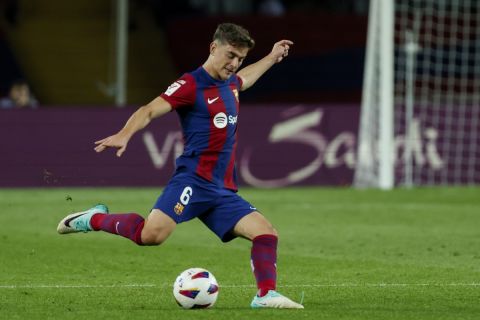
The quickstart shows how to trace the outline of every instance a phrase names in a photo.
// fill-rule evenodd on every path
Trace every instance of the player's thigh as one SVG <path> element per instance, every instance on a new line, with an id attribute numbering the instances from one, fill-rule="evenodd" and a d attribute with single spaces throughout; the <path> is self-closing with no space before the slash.
<path id="1" fill-rule="evenodd" d="M 235 226 L 233 230 L 234 235 L 246 238 L 252 240 L 256 237 L 260 235 L 268 234 L 272 234 L 278 236 L 277 232 L 273 226 L 262 214 L 257 211 L 254 211 L 240 219 Z"/>
<path id="2" fill-rule="evenodd" d="M 148 245 L 160 244 L 165 241 L 168 237 L 174 230 L 176 226 L 176 222 L 168 215 L 162 211 L 158 209 L 153 209 L 147 218 L 144 225 L 141 236 L 142 238 L 142 243 Z"/>

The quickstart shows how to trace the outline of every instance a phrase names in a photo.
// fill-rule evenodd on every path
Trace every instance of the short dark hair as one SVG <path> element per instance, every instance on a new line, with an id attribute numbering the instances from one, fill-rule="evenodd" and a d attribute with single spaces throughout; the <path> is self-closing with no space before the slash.
<path id="1" fill-rule="evenodd" d="M 218 25 L 213 37 L 213 41 L 217 40 L 223 44 L 227 43 L 235 47 L 246 47 L 251 50 L 255 45 L 255 41 L 251 38 L 249 33 L 246 29 L 241 26 L 231 23 L 223 23 Z"/>

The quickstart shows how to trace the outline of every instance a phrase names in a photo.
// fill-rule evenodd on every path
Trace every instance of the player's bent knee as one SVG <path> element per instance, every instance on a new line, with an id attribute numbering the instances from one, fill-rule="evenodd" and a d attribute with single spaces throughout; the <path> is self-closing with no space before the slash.
<path id="1" fill-rule="evenodd" d="M 278 232 L 273 226 L 263 215 L 258 212 L 252 212 L 252 213 L 244 217 L 238 222 L 233 231 L 235 235 L 243 237 L 252 240 L 256 237 L 262 235 L 270 234 L 278 237 Z"/>
<path id="2" fill-rule="evenodd" d="M 278 231 L 274 228 L 273 227 L 272 225 L 271 232 L 270 234 L 275 235 L 277 238 L 279 236 Z"/>
<path id="3" fill-rule="evenodd" d="M 154 209 L 146 220 L 144 228 L 142 231 L 141 238 L 143 245 L 159 245 L 163 243 L 175 229 L 176 225 L 175 221 L 167 215 L 158 209 Z"/>
<path id="4" fill-rule="evenodd" d="M 164 232 L 154 232 L 150 230 L 150 231 L 147 230 L 146 232 L 142 232 L 142 243 L 145 245 L 159 245 L 163 243 L 168 237 L 169 234 L 165 234 Z"/>
<path id="5" fill-rule="evenodd" d="M 277 237 L 278 237 L 278 231 L 270 224 L 271 225 L 267 225 L 262 228 L 259 229 L 254 236 L 265 235 L 273 235 Z"/>
<path id="6" fill-rule="evenodd" d="M 270 221 L 269 221 L 265 218 L 262 216 L 261 215 L 262 219 L 259 219 L 257 224 L 258 228 L 256 231 L 256 235 L 261 235 L 268 234 L 273 235 L 278 237 L 278 232 L 273 226 Z"/>

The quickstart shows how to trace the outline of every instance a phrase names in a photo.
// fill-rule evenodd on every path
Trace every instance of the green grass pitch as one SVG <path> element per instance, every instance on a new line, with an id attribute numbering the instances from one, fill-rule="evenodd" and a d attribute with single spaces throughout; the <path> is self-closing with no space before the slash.
<path id="1" fill-rule="evenodd" d="M 123 238 L 100 232 L 59 236 L 56 232 L 57 223 L 67 213 L 83 210 L 98 202 L 105 202 L 113 212 L 137 212 L 145 216 L 159 193 L 160 189 L 0 189 L 0 319 L 304 319 L 480 319 L 480 188 L 425 188 L 387 192 L 320 188 L 293 188 L 273 190 L 243 189 L 240 194 L 258 207 L 273 223 L 280 233 L 278 268 L 278 290 L 297 301 L 304 295 L 305 310 L 251 310 L 248 305 L 256 291 L 249 261 L 250 243 L 240 238 L 224 245 L 198 221 L 181 224 L 164 245 L 157 247 L 140 247 Z M 215 275 L 220 285 L 219 298 L 214 308 L 206 310 L 182 310 L 175 303 L 171 291 L 172 284 L 178 274 L 189 267 L 205 267 Z"/>

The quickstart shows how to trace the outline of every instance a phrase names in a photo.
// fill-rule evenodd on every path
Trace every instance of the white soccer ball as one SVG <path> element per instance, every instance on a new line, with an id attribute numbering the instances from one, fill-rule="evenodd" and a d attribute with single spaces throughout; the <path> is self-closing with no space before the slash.
<path id="1" fill-rule="evenodd" d="M 185 309 L 204 308 L 209 308 L 213 306 L 217 300 L 219 287 L 215 277 L 212 273 L 205 269 L 201 268 L 191 268 L 182 272 L 177 278 L 173 287 L 173 294 L 178 304 Z"/>

